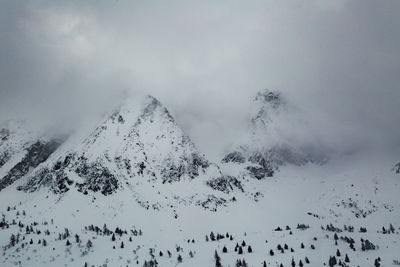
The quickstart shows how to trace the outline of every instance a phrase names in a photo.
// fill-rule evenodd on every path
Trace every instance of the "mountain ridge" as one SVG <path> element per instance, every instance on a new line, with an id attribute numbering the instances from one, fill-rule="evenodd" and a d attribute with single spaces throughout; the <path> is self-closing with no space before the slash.
<path id="1" fill-rule="evenodd" d="M 178 125 L 165 106 L 155 98 L 150 96 L 134 100 L 128 100 L 109 115 L 89 134 L 77 145 L 65 148 L 54 158 L 40 166 L 27 176 L 26 182 L 18 187 L 18 191 L 33 192 L 43 188 L 49 188 L 53 193 L 64 194 L 73 188 L 86 196 L 98 192 L 105 196 L 113 194 L 119 190 L 131 190 L 136 197 L 137 202 L 153 202 L 157 205 L 167 205 L 165 201 L 147 196 L 138 197 L 140 193 L 140 187 L 150 187 L 156 188 L 153 193 L 158 190 L 158 194 L 171 194 L 163 184 L 175 184 L 197 180 L 198 190 L 194 189 L 191 193 L 179 191 L 172 193 L 172 198 L 184 195 L 193 203 L 200 205 L 209 201 L 222 204 L 227 202 L 224 195 L 235 190 L 243 191 L 240 181 L 232 177 L 224 176 L 218 165 L 207 160 L 191 140 Z"/>

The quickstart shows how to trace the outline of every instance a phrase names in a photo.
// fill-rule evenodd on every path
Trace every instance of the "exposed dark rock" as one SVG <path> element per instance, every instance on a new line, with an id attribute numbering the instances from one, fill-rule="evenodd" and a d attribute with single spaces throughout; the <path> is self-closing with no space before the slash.
<path id="1" fill-rule="evenodd" d="M 219 206 L 226 205 L 227 200 L 226 199 L 217 197 L 213 195 L 209 195 L 206 200 L 202 201 L 200 201 L 200 200 L 196 202 L 196 205 L 201 206 L 205 209 L 211 210 L 213 211 L 217 211 L 217 209 Z"/>
<path id="2" fill-rule="evenodd" d="M 29 180 L 27 184 L 17 189 L 31 192 L 36 190 L 42 186 L 50 186 L 52 191 L 55 193 L 64 193 L 68 191 L 72 185 L 75 185 L 78 191 L 84 193 L 88 191 L 98 192 L 98 191 L 105 195 L 113 194 L 118 187 L 118 181 L 114 175 L 109 170 L 98 163 L 89 163 L 85 157 L 81 157 L 77 158 L 75 154 L 69 154 L 62 160 L 57 161 L 52 168 L 44 168 L 39 171 L 41 172 L 36 173 L 34 178 Z M 67 172 L 66 173 L 67 168 L 74 171 L 78 176 L 82 178 L 83 182 L 79 183 L 76 183 L 69 178 Z"/>
<path id="3" fill-rule="evenodd" d="M 83 192 L 89 190 L 95 192 L 100 191 L 104 195 L 108 195 L 113 193 L 118 187 L 118 180 L 108 169 L 104 167 L 100 164 L 94 163 L 87 163 L 85 159 L 83 159 L 80 164 L 76 167 L 75 171 L 80 177 L 84 178 L 84 183 L 77 183 L 78 191 Z"/>
<path id="4" fill-rule="evenodd" d="M 246 160 L 243 154 L 244 153 L 242 153 L 238 151 L 233 151 L 235 152 L 228 153 L 222 160 L 223 163 L 227 163 L 231 162 L 236 163 L 244 163 Z"/>
<path id="5" fill-rule="evenodd" d="M 251 176 L 259 180 L 263 179 L 267 177 L 272 177 L 274 173 L 275 172 L 271 169 L 266 169 L 262 167 L 247 166 L 246 169 L 250 172 Z"/>
<path id="6" fill-rule="evenodd" d="M 39 141 L 30 146 L 27 150 L 26 154 L 21 161 L 14 166 L 8 173 L 7 175 L 0 180 L 0 191 L 25 175 L 29 172 L 31 168 L 35 168 L 41 163 L 45 161 L 60 145 L 60 141 L 56 140 L 54 140 L 47 142 Z"/>
<path id="7" fill-rule="evenodd" d="M 10 131 L 7 129 L 3 128 L 1 129 L 0 130 L 0 145 L 2 145 L 2 142 L 7 141 L 10 135 Z M 0 153 L 0 167 L 1 167 L 8 161 L 11 156 L 10 155 L 7 151 L 2 151 L 4 152 Z"/>
<path id="8" fill-rule="evenodd" d="M 182 176 L 186 176 L 186 175 L 192 179 L 196 178 L 199 174 L 199 170 L 209 167 L 210 163 L 202 156 L 196 153 L 192 153 L 189 157 L 186 157 L 180 160 L 178 165 L 172 162 L 171 160 L 167 159 L 161 172 L 163 183 L 169 183 L 173 182 L 180 181 Z"/>
<path id="9" fill-rule="evenodd" d="M 0 155 L 0 167 L 2 167 L 10 158 L 10 154 L 6 151 L 1 154 Z"/>
<path id="10" fill-rule="evenodd" d="M 278 92 L 273 92 L 269 90 L 265 90 L 263 91 L 258 93 L 256 97 L 255 96 L 255 101 L 261 102 L 261 103 L 270 105 L 271 107 L 276 108 L 277 108 L 284 102 L 280 93 Z"/>
<path id="11" fill-rule="evenodd" d="M 216 190 L 227 193 L 233 192 L 234 188 L 238 188 L 240 191 L 245 192 L 241 183 L 237 178 L 230 176 L 222 176 L 217 178 L 207 181 L 207 185 Z"/>

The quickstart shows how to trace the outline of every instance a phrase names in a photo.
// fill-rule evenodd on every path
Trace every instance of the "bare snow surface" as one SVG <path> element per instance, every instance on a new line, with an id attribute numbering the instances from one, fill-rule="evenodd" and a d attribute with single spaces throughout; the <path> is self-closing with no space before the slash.
<path id="1" fill-rule="evenodd" d="M 87 134 L 76 133 L 53 151 L 42 148 L 34 150 L 41 160 L 23 161 L 37 136 L 5 127 L 1 128 L 0 153 L 4 160 L 0 167 L 0 182 L 4 182 L 5 177 L 13 177 L 0 192 L 0 266 L 218 266 L 215 253 L 219 255 L 222 266 L 243 266 L 243 260 L 250 266 L 286 266 L 302 266 L 329 266 L 329 259 L 334 256 L 338 266 L 377 266 L 392 266 L 400 257 L 400 207 L 399 188 L 400 175 L 392 168 L 399 159 L 380 155 L 358 157 L 354 155 L 331 160 L 324 164 L 310 159 L 309 151 L 296 152 L 301 163 L 291 162 L 284 156 L 300 149 L 285 141 L 286 147 L 284 154 L 268 148 L 255 148 L 253 143 L 232 156 L 218 164 L 209 162 L 177 124 L 163 105 L 152 96 L 139 100 L 128 100 Z M 258 113 L 257 129 L 273 120 L 265 107 L 263 112 Z M 9 175 L 11 168 L 22 161 L 23 173 Z M 276 107 L 282 102 L 273 95 L 261 95 Z M 268 168 L 274 171 L 272 175 L 258 176 L 254 174 L 266 173 Z M 349 262 L 344 262 L 347 254 Z"/>

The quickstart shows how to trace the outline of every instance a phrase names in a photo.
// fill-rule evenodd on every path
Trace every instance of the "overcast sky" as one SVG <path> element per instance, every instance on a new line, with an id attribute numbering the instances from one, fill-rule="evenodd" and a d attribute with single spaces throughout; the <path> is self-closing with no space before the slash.
<path id="1" fill-rule="evenodd" d="M 267 88 L 281 91 L 298 109 L 307 120 L 310 133 L 332 147 L 345 152 L 358 149 L 400 149 L 400 1 L 339 0 L 331 1 L 129 1 L 33 1 L 5 0 L 0 2 L 0 120 L 29 115 L 46 120 L 57 118 L 76 118 L 114 101 L 125 91 L 150 93 L 160 99 L 168 108 L 185 130 L 205 153 L 214 156 L 236 140 L 243 131 L 252 97 L 260 90 Z"/>

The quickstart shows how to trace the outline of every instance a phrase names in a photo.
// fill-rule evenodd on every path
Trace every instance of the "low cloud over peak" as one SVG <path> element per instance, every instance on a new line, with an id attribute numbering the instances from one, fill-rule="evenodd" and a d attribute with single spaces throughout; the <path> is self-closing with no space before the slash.
<path id="1" fill-rule="evenodd" d="M 17 1 L 1 1 L 0 6 L 0 120 L 26 116 L 45 121 L 74 120 L 109 109 L 120 101 L 124 92 L 152 94 L 165 104 L 177 120 L 202 150 L 217 159 L 226 147 L 244 136 L 251 113 L 252 100 L 261 89 L 268 88 L 279 91 L 297 108 L 296 113 L 306 122 L 310 132 L 328 146 L 342 152 L 365 150 L 400 151 L 400 126 L 398 113 L 400 102 L 399 76 L 400 64 L 400 20 L 398 13 L 400 6 L 398 1 L 324 1 L 291 2 L 263 1 L 246 2 L 234 1 L 224 2 L 204 1 L 197 3 L 178 1 L 161 2 L 121 1 L 70 1 L 66 2 L 42 1 L 29 2 Z"/>

